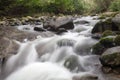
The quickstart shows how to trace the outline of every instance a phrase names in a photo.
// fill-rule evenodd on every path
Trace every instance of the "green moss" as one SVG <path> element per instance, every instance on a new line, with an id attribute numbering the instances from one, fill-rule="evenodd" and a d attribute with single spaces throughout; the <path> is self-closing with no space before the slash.
<path id="1" fill-rule="evenodd" d="M 106 19 L 104 23 L 111 24 L 112 24 L 112 18 L 108 18 L 107 21 Z"/>
<path id="2" fill-rule="evenodd" d="M 112 38 L 104 37 L 106 38 L 102 38 L 100 41 L 101 44 L 104 45 L 105 48 L 109 48 L 114 46 L 114 38 L 110 37 Z"/>
<path id="3" fill-rule="evenodd" d="M 98 42 L 98 43 L 93 46 L 92 51 L 93 54 L 101 55 L 103 52 L 105 48 L 104 47 L 101 43 Z"/>
<path id="4" fill-rule="evenodd" d="M 103 16 L 100 16 L 99 19 L 105 19 L 107 17 Z"/>
<path id="5" fill-rule="evenodd" d="M 115 41 L 114 39 L 115 45 L 120 46 L 120 35 L 116 36 Z"/>
<path id="6" fill-rule="evenodd" d="M 109 8 L 110 8 L 111 11 L 120 11 L 120 0 L 114 0 L 111 4 Z"/>
<path id="7" fill-rule="evenodd" d="M 102 33 L 102 37 L 107 37 L 108 36 L 115 35 L 115 33 L 110 30 L 107 30 Z"/>
<path id="8" fill-rule="evenodd" d="M 120 53 L 116 52 L 115 53 L 104 55 L 100 58 L 103 62 L 103 64 L 108 66 L 115 67 L 120 65 Z"/>

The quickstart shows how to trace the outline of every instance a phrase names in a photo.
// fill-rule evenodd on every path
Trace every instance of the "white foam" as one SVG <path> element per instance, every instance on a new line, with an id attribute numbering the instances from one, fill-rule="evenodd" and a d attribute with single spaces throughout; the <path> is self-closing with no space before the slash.
<path id="1" fill-rule="evenodd" d="M 45 62 L 47 63 L 34 63 L 24 67 L 21 69 L 15 72 L 11 75 L 4 80 L 72 80 L 72 76 L 70 72 L 66 69 L 62 67 L 56 65 L 56 64 Z"/>

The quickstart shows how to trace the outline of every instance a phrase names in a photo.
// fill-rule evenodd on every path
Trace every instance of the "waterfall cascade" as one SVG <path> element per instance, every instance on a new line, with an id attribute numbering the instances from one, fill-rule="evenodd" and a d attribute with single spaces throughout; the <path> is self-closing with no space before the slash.
<path id="1" fill-rule="evenodd" d="M 20 43 L 20 48 L 17 54 L 10 57 L 6 63 L 3 70 L 4 79 L 7 80 L 90 80 L 88 79 L 82 79 L 84 75 L 85 76 L 89 77 L 91 74 L 91 76 L 98 76 L 99 80 L 101 80 L 101 78 L 99 70 L 99 66 L 100 64 L 98 56 L 91 54 L 91 47 L 98 41 L 96 40 L 91 38 L 91 31 L 93 27 L 98 20 L 94 20 L 93 17 L 87 16 L 89 17 L 85 17 L 79 18 L 74 20 L 74 23 L 78 21 L 85 20 L 89 22 L 89 23 L 80 25 L 74 24 L 75 26 L 75 28 L 61 35 L 57 35 L 50 37 L 45 38 L 41 37 L 41 36 L 36 39 L 32 41 L 27 41 L 23 43 Z M 77 78 L 74 77 L 78 76 L 77 77 Z M 96 79 L 97 80 L 97 78 L 95 77 Z"/>

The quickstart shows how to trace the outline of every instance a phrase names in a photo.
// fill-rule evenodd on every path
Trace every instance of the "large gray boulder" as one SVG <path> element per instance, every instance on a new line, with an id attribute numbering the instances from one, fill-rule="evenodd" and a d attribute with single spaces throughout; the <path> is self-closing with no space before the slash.
<path id="1" fill-rule="evenodd" d="M 43 24 L 43 28 L 47 29 L 47 30 L 54 31 L 54 32 L 60 32 L 61 31 L 61 32 L 66 32 L 66 30 L 73 29 L 74 27 L 73 21 L 72 18 L 69 17 L 59 17 L 54 19 L 51 19 L 47 21 Z M 62 30 L 62 31 L 61 30 Z"/>
<path id="2" fill-rule="evenodd" d="M 120 68 L 120 46 L 116 46 L 118 47 L 113 47 L 108 49 L 104 52 L 100 58 L 101 64 L 104 66 L 114 67 L 118 67 L 119 66 Z"/>

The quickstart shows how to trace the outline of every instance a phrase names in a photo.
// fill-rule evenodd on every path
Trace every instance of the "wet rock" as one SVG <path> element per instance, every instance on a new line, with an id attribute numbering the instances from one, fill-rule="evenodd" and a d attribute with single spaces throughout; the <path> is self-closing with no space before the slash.
<path id="1" fill-rule="evenodd" d="M 15 27 L 6 26 L 4 25 L 5 26 L 0 26 L 0 54 L 2 57 L 6 57 L 13 54 L 16 54 L 18 49 L 18 45 L 13 41 L 16 40 L 22 42 L 24 41 L 24 39 L 30 40 L 34 40 L 35 39 L 37 35 L 40 35 L 36 33 L 29 33 L 17 30 Z"/>
<path id="2" fill-rule="evenodd" d="M 100 43 L 99 42 L 93 46 L 92 49 L 92 53 L 95 54 L 100 55 L 105 51 L 105 47 Z"/>
<path id="3" fill-rule="evenodd" d="M 70 70 L 71 71 L 75 71 L 75 72 L 79 71 L 83 71 L 85 70 L 81 67 L 80 66 L 78 57 L 76 55 L 72 55 L 70 56 L 65 60 L 64 65 L 64 66 Z"/>
<path id="4" fill-rule="evenodd" d="M 82 75 L 78 76 L 78 75 L 73 77 L 73 80 L 98 80 L 98 76 L 91 74 L 86 74 Z"/>
<path id="5" fill-rule="evenodd" d="M 120 68 L 120 46 L 116 46 L 118 47 L 113 47 L 108 49 L 104 52 L 100 58 L 101 64 L 104 66 L 114 67 L 118 67 L 119 66 Z"/>
<path id="6" fill-rule="evenodd" d="M 98 77 L 96 76 L 82 76 L 80 80 L 98 80 Z"/>
<path id="7" fill-rule="evenodd" d="M 106 48 L 110 48 L 115 46 L 114 42 L 114 38 L 116 37 L 112 36 L 109 36 L 111 37 L 107 37 L 101 38 L 99 42 Z"/>
<path id="8" fill-rule="evenodd" d="M 61 18 L 51 19 L 49 20 L 44 23 L 43 26 L 44 28 L 50 31 L 59 32 L 60 28 L 62 28 L 66 30 L 73 29 L 74 27 L 73 20 L 71 18 L 65 17 L 59 17 Z"/>
<path id="9" fill-rule="evenodd" d="M 102 33 L 102 37 L 104 37 L 116 35 L 113 31 L 109 30 L 107 30 Z"/>
<path id="10" fill-rule="evenodd" d="M 100 39 L 102 35 L 98 33 L 94 33 L 96 34 L 92 34 L 92 38 L 96 39 Z"/>
<path id="11" fill-rule="evenodd" d="M 103 54 L 103 52 L 107 49 L 115 46 L 114 40 L 115 36 L 107 36 L 109 37 L 104 37 L 100 39 L 98 43 L 95 44 L 92 48 L 92 53 L 95 54 L 99 55 Z"/>
<path id="12" fill-rule="evenodd" d="M 0 21 L 0 25 L 5 25 L 7 23 L 4 21 Z"/>
<path id="13" fill-rule="evenodd" d="M 112 20 L 112 21 L 118 28 L 119 31 L 120 29 L 120 14 L 117 14 Z"/>
<path id="14" fill-rule="evenodd" d="M 112 73 L 112 68 L 110 67 L 104 66 L 103 68 L 102 66 L 102 71 L 105 73 Z"/>
<path id="15" fill-rule="evenodd" d="M 63 28 L 59 28 L 57 32 L 55 33 L 57 34 L 61 34 L 65 32 L 67 32 L 67 30 Z"/>
<path id="16" fill-rule="evenodd" d="M 120 46 L 120 35 L 117 35 L 114 40 L 114 42 L 116 46 Z"/>
<path id="17" fill-rule="evenodd" d="M 17 53 L 19 46 L 16 42 L 5 37 L 1 39 L 0 42 L 1 47 L 0 48 L 0 54 L 2 58 L 5 58 L 9 56 Z"/>
<path id="18" fill-rule="evenodd" d="M 40 32 L 46 31 L 46 30 L 40 27 L 34 27 L 34 30 L 37 31 L 42 31 Z"/>
<path id="19" fill-rule="evenodd" d="M 93 35 L 95 33 L 102 33 L 107 30 L 115 31 L 119 31 L 119 27 L 114 24 L 111 19 L 106 19 L 108 20 L 104 20 L 97 23 L 92 30 Z"/>
<path id="20" fill-rule="evenodd" d="M 23 17 L 21 18 L 21 22 L 23 25 L 32 24 L 37 25 L 41 25 L 41 19 L 29 16 L 25 17 Z"/>

